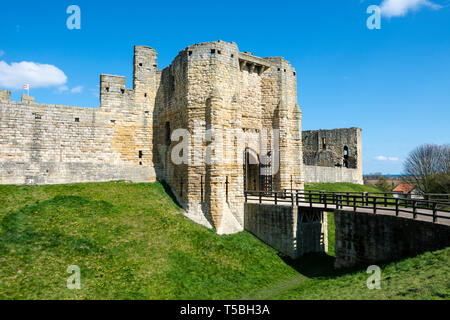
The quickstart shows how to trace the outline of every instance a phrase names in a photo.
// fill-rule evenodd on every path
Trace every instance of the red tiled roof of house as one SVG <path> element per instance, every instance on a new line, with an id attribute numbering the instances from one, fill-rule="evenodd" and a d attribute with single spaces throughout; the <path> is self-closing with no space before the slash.
<path id="1" fill-rule="evenodd" d="M 402 192 L 403 194 L 407 194 L 411 192 L 415 187 L 415 185 L 407 184 L 401 184 L 392 190 L 394 192 Z"/>

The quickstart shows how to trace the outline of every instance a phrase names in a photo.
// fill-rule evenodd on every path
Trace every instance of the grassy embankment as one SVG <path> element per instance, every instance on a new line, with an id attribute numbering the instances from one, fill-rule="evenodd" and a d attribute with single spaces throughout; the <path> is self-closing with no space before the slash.
<path id="1" fill-rule="evenodd" d="M 161 184 L 130 184 L 113 182 L 108 183 L 26 187 L 20 186 L 0 186 L 0 299 L 235 299 L 239 298 L 288 299 L 321 299 L 440 298 L 449 299 L 450 248 L 383 266 L 382 290 L 369 291 L 366 287 L 366 270 L 337 274 L 332 268 L 334 257 L 326 255 L 313 255 L 294 261 L 282 256 L 246 232 L 228 236 L 219 236 L 181 216 L 180 210 L 165 192 Z M 78 265 L 81 270 L 81 290 L 68 290 L 65 283 L 70 275 L 65 272 L 70 265 Z M 345 192 L 361 186 L 317 186 L 307 186 L 324 190 L 345 187 Z M 329 225 L 332 230 L 332 219 Z"/>

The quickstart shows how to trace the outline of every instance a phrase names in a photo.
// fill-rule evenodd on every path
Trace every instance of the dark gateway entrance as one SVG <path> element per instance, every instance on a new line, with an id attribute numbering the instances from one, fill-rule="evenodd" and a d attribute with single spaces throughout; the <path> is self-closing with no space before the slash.
<path id="1" fill-rule="evenodd" d="M 265 156 L 260 157 L 257 152 L 247 147 L 244 153 L 244 191 L 262 191 L 268 194 L 272 192 L 272 178 L 271 155 L 271 151 Z"/>

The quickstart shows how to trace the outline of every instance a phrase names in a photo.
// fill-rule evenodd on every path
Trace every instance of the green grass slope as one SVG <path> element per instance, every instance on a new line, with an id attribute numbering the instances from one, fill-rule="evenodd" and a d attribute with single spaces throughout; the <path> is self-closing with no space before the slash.
<path id="1" fill-rule="evenodd" d="M 282 260 L 273 249 L 265 245 L 247 232 L 229 236 L 219 236 L 182 216 L 179 209 L 167 195 L 160 183 L 148 184 L 100 183 L 56 186 L 23 187 L 11 186 L 0 186 L 0 299 L 223 299 L 239 297 L 244 292 L 297 275 L 296 271 Z M 69 265 L 78 265 L 81 270 L 81 290 L 68 290 L 65 283 L 70 275 L 66 273 Z"/>
<path id="2" fill-rule="evenodd" d="M 367 281 L 370 275 L 364 270 L 349 272 L 349 274 L 324 276 L 285 286 L 284 290 L 278 291 L 265 297 L 265 299 L 287 299 L 292 300 L 327 299 L 334 299 L 343 300 L 347 299 L 360 300 L 368 299 L 372 300 L 393 299 L 450 299 L 450 248 L 433 252 L 428 252 L 421 255 L 385 265 L 380 265 L 381 271 L 381 289 L 368 290 Z"/>
<path id="3" fill-rule="evenodd" d="M 228 236 L 219 236 L 183 217 L 180 210 L 165 192 L 162 184 L 129 184 L 121 182 L 28 187 L 14 186 L 0 186 L 0 299 L 237 299 L 241 298 L 274 299 L 409 298 L 449 299 L 449 282 L 450 248 L 394 263 L 383 267 L 382 290 L 368 290 L 365 286 L 367 276 L 364 270 L 341 274 L 333 270 L 334 257 L 327 255 L 311 255 L 294 261 L 282 256 L 247 232 Z M 69 290 L 66 286 L 68 277 L 67 268 L 72 265 L 80 266 L 81 273 L 81 290 Z"/>

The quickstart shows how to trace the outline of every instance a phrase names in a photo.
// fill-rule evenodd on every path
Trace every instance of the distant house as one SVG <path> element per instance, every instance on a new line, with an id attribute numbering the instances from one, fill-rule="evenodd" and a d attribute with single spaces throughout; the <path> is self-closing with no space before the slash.
<path id="1" fill-rule="evenodd" d="M 423 199 L 423 192 L 421 189 L 414 185 L 408 184 L 401 184 L 392 190 L 393 196 L 394 198 L 405 199 Z"/>

